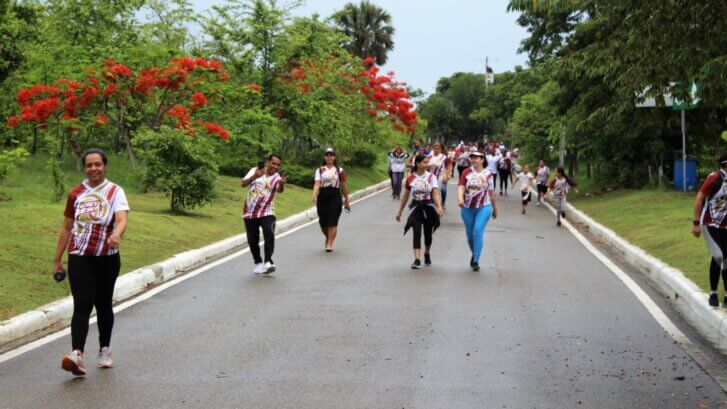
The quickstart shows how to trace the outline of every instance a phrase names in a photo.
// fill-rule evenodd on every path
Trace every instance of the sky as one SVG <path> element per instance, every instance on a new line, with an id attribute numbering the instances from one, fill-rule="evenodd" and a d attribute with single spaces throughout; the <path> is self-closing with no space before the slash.
<path id="1" fill-rule="evenodd" d="M 396 71 L 396 78 L 428 93 L 433 93 L 439 79 L 460 72 L 484 72 L 485 58 L 489 56 L 489 64 L 496 73 L 512 70 L 517 65 L 526 66 L 527 55 L 517 53 L 520 42 L 528 33 L 515 22 L 519 14 L 506 12 L 507 0 L 372 0 L 390 13 L 395 31 L 395 47 L 383 69 Z M 351 0 L 307 0 L 306 4 L 293 12 L 297 16 L 309 16 L 316 13 L 326 18 Z M 200 12 L 215 4 L 222 4 L 222 0 L 192 0 L 195 9 Z"/>

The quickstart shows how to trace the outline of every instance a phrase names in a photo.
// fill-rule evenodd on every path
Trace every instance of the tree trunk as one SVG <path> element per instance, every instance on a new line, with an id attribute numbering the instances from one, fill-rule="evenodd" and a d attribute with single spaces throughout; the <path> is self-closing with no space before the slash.
<path id="1" fill-rule="evenodd" d="M 591 179 L 592 175 L 591 174 L 591 166 L 590 162 L 587 162 L 586 165 L 586 177 L 589 179 Z"/>
<path id="2" fill-rule="evenodd" d="M 132 147 L 129 134 L 127 130 L 123 128 L 123 132 L 124 140 L 126 145 L 127 151 L 129 158 L 132 172 L 136 171 L 136 165 Z"/>
<path id="3" fill-rule="evenodd" d="M 37 151 L 38 137 L 38 132 L 37 127 L 34 127 L 33 130 L 33 141 L 31 149 L 31 155 L 35 156 Z"/>

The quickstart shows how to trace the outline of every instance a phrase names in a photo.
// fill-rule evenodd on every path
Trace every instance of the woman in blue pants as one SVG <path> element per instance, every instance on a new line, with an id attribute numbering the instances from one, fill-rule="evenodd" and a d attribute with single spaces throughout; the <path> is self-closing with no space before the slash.
<path id="1" fill-rule="evenodd" d="M 470 153 L 471 167 L 467 169 L 461 174 L 458 189 L 458 203 L 461 208 L 461 216 L 465 226 L 469 246 L 472 252 L 472 257 L 470 261 L 470 265 L 474 271 L 479 271 L 479 259 L 482 251 L 485 228 L 490 218 L 497 218 L 497 209 L 496 198 L 494 194 L 494 175 L 483 166 L 485 158 L 484 153 L 478 151 Z"/>

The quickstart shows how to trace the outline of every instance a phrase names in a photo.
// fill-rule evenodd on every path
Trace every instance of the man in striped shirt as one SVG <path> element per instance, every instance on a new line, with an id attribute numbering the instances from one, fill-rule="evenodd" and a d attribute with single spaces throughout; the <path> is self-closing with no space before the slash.
<path id="1" fill-rule="evenodd" d="M 276 269 L 272 259 L 274 249 L 275 211 L 274 200 L 276 193 L 282 193 L 285 187 L 286 177 L 278 173 L 278 169 L 281 163 L 281 157 L 273 153 L 263 165 L 261 161 L 260 166 L 252 168 L 242 180 L 242 187 L 249 187 L 245 202 L 243 217 L 247 234 L 247 241 L 256 266 L 253 273 L 266 274 L 273 273 Z M 262 227 L 265 242 L 264 247 L 264 263 L 260 254 L 259 241 L 260 237 L 259 232 Z"/>

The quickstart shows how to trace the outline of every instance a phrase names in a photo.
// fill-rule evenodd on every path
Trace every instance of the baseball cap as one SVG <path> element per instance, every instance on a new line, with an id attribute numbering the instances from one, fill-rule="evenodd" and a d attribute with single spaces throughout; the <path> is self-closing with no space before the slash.
<path id="1" fill-rule="evenodd" d="M 334 149 L 331 147 L 330 147 L 326 149 L 325 154 L 333 154 L 335 155 Z"/>

